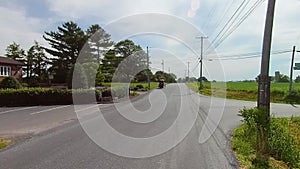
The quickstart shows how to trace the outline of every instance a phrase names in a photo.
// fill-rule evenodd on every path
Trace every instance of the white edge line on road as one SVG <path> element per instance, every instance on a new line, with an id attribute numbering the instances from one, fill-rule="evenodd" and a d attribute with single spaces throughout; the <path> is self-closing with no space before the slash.
<path id="1" fill-rule="evenodd" d="M 33 106 L 31 107 L 27 107 L 16 109 L 6 111 L 0 112 L 0 115 L 12 112 L 17 111 L 25 110 L 39 107 L 37 106 Z"/>
<path id="2" fill-rule="evenodd" d="M 41 113 L 50 111 L 60 109 L 71 106 L 73 105 L 67 105 L 65 106 L 56 107 L 44 110 L 36 112 L 30 113 L 30 115 L 34 115 L 39 114 Z"/>
<path id="3" fill-rule="evenodd" d="M 89 106 L 89 107 L 77 110 L 77 112 L 85 111 L 86 110 L 96 107 L 98 107 L 98 105 L 91 105 L 93 106 Z"/>
<path id="4" fill-rule="evenodd" d="M 94 108 L 98 107 L 97 108 L 98 111 L 99 109 L 98 105 L 94 105 L 86 108 L 80 109 L 76 111 L 77 117 L 78 119 L 82 119 L 84 117 L 95 113 L 95 111 L 90 112 L 86 112 L 84 111 Z M 83 112 L 81 113 L 79 115 L 79 112 Z"/>

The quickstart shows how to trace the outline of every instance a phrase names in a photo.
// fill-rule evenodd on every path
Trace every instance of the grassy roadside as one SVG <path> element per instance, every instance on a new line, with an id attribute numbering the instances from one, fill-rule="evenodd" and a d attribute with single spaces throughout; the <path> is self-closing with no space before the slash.
<path id="1" fill-rule="evenodd" d="M 273 133 L 270 140 L 270 156 L 269 163 L 272 169 L 283 169 L 296 168 L 300 167 L 300 152 L 300 117 L 293 117 L 291 118 L 273 118 L 271 122 L 271 133 Z M 241 164 L 241 168 L 255 168 L 252 163 L 256 156 L 255 150 L 256 142 L 256 133 L 252 131 L 245 123 L 243 125 L 235 129 L 233 134 L 232 143 L 232 148 Z"/>
<path id="2" fill-rule="evenodd" d="M 0 139 L 0 149 L 2 149 L 6 147 L 12 143 L 12 140 L 4 139 Z"/>
<path id="3" fill-rule="evenodd" d="M 215 82 L 209 83 L 211 82 L 204 82 L 204 87 L 200 93 L 204 95 L 219 97 L 225 97 L 231 99 L 243 100 L 252 101 L 256 101 L 257 99 L 257 93 L 258 87 L 256 82 Z M 289 93 L 289 83 L 271 83 L 271 102 L 276 103 L 286 103 L 286 97 Z M 186 83 L 192 90 L 198 92 L 199 84 L 200 83 Z M 300 91 L 300 83 L 295 83 L 293 87 L 295 91 Z"/>

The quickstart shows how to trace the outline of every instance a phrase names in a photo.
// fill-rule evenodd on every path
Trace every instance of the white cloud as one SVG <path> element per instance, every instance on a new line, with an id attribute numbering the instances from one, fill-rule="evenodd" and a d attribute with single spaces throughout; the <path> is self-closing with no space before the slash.
<path id="1" fill-rule="evenodd" d="M 119 18 L 131 15 L 142 13 L 164 13 L 173 14 L 177 12 L 180 6 L 181 8 L 185 2 L 184 0 L 178 0 L 174 2 L 173 0 L 166 0 L 162 1 L 158 0 L 150 1 L 141 0 L 143 1 L 127 0 L 118 1 L 120 0 L 84 0 L 86 1 L 78 0 L 47 0 L 50 10 L 56 13 L 63 18 L 72 19 L 80 19 L 88 17 L 95 17 L 106 23 Z"/>
<path id="2" fill-rule="evenodd" d="M 32 18 L 26 17 L 25 11 L 21 8 L 17 9 L 10 9 L 2 7 L 0 7 L 0 14 L 1 12 L 0 19 L 0 38 L 1 36 L 0 45 L 0 55 L 4 55 L 6 47 L 13 42 L 15 42 L 19 44 L 26 50 L 32 45 L 33 45 L 34 40 L 36 40 L 40 42 L 42 42 L 42 37 L 40 31 L 41 25 L 43 25 L 40 20 Z"/>
<path id="3" fill-rule="evenodd" d="M 188 15 L 187 13 L 188 17 L 193 18 L 196 14 L 200 6 L 200 0 L 192 0 L 190 7 L 189 11 L 188 9 Z"/>

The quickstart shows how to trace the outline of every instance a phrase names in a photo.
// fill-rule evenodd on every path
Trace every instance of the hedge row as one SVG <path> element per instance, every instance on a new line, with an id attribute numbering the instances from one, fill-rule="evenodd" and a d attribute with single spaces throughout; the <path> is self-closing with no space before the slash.
<path id="1" fill-rule="evenodd" d="M 95 103 L 95 101 L 99 101 L 101 98 L 101 92 L 98 90 L 73 90 L 72 94 L 72 90 L 44 89 L 46 88 L 23 88 L 21 89 L 1 89 L 0 92 L 0 106 L 23 106 L 46 105 L 60 105 L 73 104 L 73 95 L 74 93 L 75 99 L 74 100 L 76 104 L 80 104 Z"/>

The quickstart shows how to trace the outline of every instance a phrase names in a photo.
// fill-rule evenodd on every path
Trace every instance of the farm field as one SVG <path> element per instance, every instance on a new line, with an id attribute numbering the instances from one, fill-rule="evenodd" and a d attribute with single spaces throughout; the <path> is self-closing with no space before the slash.
<path id="1" fill-rule="evenodd" d="M 211 82 L 206 82 L 205 81 L 203 90 L 199 93 L 206 95 L 212 95 L 218 97 L 224 97 L 232 99 L 244 100 L 255 101 L 257 100 L 257 96 L 258 84 L 255 82 L 215 82 L 209 83 Z M 285 98 L 289 93 L 289 83 L 271 83 L 271 102 L 281 103 L 285 103 L 286 102 Z M 192 90 L 197 91 L 200 85 L 199 82 L 197 83 L 186 83 Z M 300 83 L 293 83 L 293 87 L 294 91 L 300 91 Z"/>

